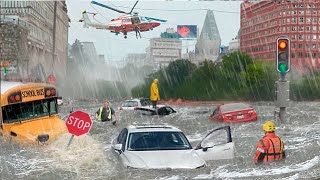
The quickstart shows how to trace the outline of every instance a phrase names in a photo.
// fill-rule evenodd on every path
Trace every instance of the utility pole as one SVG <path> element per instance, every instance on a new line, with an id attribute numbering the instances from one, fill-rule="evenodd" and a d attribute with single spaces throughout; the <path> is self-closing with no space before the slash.
<path id="1" fill-rule="evenodd" d="M 276 55 L 276 68 L 279 73 L 280 73 L 280 77 L 279 81 L 276 81 L 276 96 L 277 100 L 276 102 L 276 106 L 280 108 L 278 112 L 280 121 L 281 124 L 285 122 L 286 107 L 290 106 L 289 105 L 290 98 L 289 93 L 289 84 L 290 82 L 286 80 L 286 75 L 290 70 L 290 39 L 286 36 L 281 36 L 277 38 L 276 46 L 277 44 Z"/>

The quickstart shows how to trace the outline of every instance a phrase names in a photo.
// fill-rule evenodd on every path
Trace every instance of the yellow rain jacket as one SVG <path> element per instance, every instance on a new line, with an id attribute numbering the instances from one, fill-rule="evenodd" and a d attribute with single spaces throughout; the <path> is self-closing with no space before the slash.
<path id="1" fill-rule="evenodd" d="M 150 90 L 150 100 L 152 101 L 156 101 L 160 100 L 160 97 L 158 89 L 158 81 L 156 78 L 151 85 Z"/>

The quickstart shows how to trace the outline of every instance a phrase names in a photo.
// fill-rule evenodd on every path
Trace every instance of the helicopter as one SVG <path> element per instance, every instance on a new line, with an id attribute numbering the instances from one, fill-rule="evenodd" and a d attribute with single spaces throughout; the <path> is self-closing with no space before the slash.
<path id="1" fill-rule="evenodd" d="M 139 0 L 137 0 L 130 12 L 125 12 L 111 7 L 101 3 L 95 1 L 91 1 L 91 4 L 97 5 L 117 12 L 125 15 L 123 15 L 117 18 L 113 19 L 109 22 L 105 24 L 92 22 L 89 17 L 88 14 L 92 14 L 94 19 L 94 16 L 98 13 L 94 13 L 85 11 L 82 12 L 82 19 L 78 21 L 80 22 L 84 22 L 83 28 L 87 28 L 92 27 L 98 29 L 104 29 L 108 30 L 112 33 L 116 33 L 114 34 L 117 35 L 121 33 L 123 34 L 126 40 L 128 32 L 136 32 L 136 36 L 138 39 L 138 34 L 141 39 L 141 35 L 140 32 L 142 32 L 152 30 L 156 27 L 160 26 L 161 21 L 162 22 L 166 22 L 168 20 L 159 19 L 150 17 L 140 16 L 137 12 L 133 12 L 133 11 Z"/>

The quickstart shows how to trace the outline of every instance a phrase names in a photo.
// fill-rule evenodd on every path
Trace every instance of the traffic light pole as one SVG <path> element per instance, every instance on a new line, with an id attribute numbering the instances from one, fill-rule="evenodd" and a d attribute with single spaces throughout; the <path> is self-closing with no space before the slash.
<path id="1" fill-rule="evenodd" d="M 286 106 L 287 108 L 289 105 L 289 100 L 290 102 L 289 95 L 289 81 L 287 81 L 286 76 L 285 74 L 281 74 L 280 77 L 279 81 L 276 81 L 277 87 L 276 93 L 277 95 L 277 100 L 276 104 L 278 108 L 279 106 L 279 116 L 280 122 L 281 124 L 285 123 Z"/>

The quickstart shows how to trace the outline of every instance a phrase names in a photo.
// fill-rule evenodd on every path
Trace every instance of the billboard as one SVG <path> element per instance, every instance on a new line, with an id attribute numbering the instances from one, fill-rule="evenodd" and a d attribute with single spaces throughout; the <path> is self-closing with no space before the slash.
<path id="1" fill-rule="evenodd" d="M 197 38 L 197 25 L 177 25 L 177 31 L 179 35 L 180 38 Z"/>

